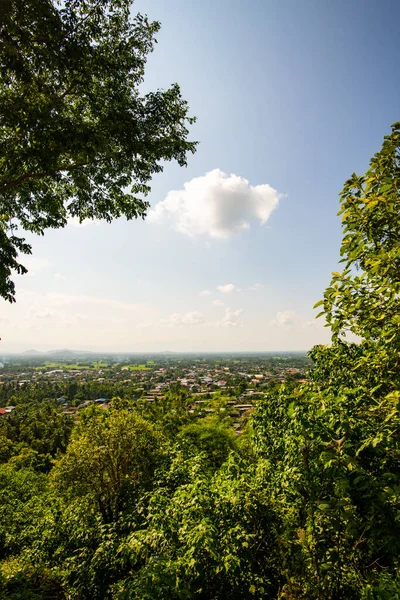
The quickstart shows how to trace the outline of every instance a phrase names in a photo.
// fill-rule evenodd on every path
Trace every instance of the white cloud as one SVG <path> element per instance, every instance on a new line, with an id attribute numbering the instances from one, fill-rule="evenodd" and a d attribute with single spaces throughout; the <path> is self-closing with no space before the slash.
<path id="1" fill-rule="evenodd" d="M 266 223 L 273 211 L 277 208 L 281 195 L 268 184 L 250 185 L 248 180 L 235 174 L 228 175 L 219 169 L 215 169 L 202 176 L 195 178 L 184 184 L 184 189 L 170 191 L 164 200 L 160 201 L 149 211 L 147 220 L 152 223 L 169 222 L 174 229 L 191 237 L 202 236 L 225 239 L 249 229 L 252 221 L 257 220 L 262 224 Z"/>
<path id="2" fill-rule="evenodd" d="M 62 319 L 60 322 L 61 325 L 70 327 L 77 326 L 81 326 L 83 321 L 85 321 L 89 318 L 86 314 L 82 314 L 78 313 L 73 315 L 72 315 Z M 111 322 L 115 321 L 112 318 Z"/>
<path id="3" fill-rule="evenodd" d="M 55 315 L 56 317 L 56 313 L 50 310 L 46 310 L 44 311 L 33 311 L 31 312 L 31 316 L 39 319 L 49 319 L 54 317 Z"/>
<path id="4" fill-rule="evenodd" d="M 142 330 L 149 329 L 153 325 L 150 323 L 141 322 L 136 325 L 136 329 Z"/>
<path id="5" fill-rule="evenodd" d="M 258 291 L 264 288 L 264 285 L 261 283 L 256 283 L 249 287 L 249 290 L 254 291 Z"/>
<path id="6" fill-rule="evenodd" d="M 202 313 L 194 311 L 183 313 L 174 313 L 167 318 L 160 321 L 160 325 L 171 327 L 178 327 L 180 328 L 190 326 L 221 327 L 225 328 L 242 326 L 242 324 L 239 320 L 240 315 L 243 313 L 243 309 L 234 309 L 227 307 L 221 320 L 215 322 L 206 320 Z"/>
<path id="7" fill-rule="evenodd" d="M 94 344 L 98 347 L 110 347 L 112 343 L 120 345 L 134 343 L 141 331 L 135 328 L 139 323 L 158 323 L 161 315 L 150 306 L 97 297 L 56 293 L 38 293 L 31 290 L 17 289 L 17 300 L 15 304 L 0 303 L 0 315 L 7 319 L 1 330 L 2 344 L 7 348 L 19 346 L 19 348 L 40 347 L 48 345 L 63 347 L 79 347 Z"/>
<path id="8" fill-rule="evenodd" d="M 203 290 L 198 294 L 201 296 L 207 296 L 211 295 L 211 291 L 209 290 Z"/>
<path id="9" fill-rule="evenodd" d="M 296 313 L 293 311 L 282 311 L 277 313 L 275 318 L 272 322 L 273 325 L 284 327 L 288 327 L 292 325 L 296 322 L 297 316 L 296 318 Z"/>
<path id="10" fill-rule="evenodd" d="M 227 308 L 226 308 L 224 320 L 231 320 L 236 319 L 243 313 L 243 309 L 238 309 L 234 310 L 229 307 Z"/>
<path id="11" fill-rule="evenodd" d="M 330 333 L 321 318 L 315 321 L 315 326 L 311 325 L 311 312 L 304 315 L 283 309 L 273 324 L 265 316 L 266 307 L 245 312 L 236 306 L 218 308 L 211 303 L 217 298 L 210 296 L 204 311 L 197 312 L 197 305 L 191 307 L 188 313 L 185 308 L 166 313 L 162 297 L 158 305 L 140 303 L 134 304 L 129 301 L 85 295 L 72 295 L 57 293 L 41 293 L 18 288 L 16 304 L 0 302 L 1 348 L 3 353 L 34 348 L 39 350 L 65 348 L 108 351 L 219 351 L 232 350 L 236 351 L 291 350 L 307 349 L 318 343 L 329 343 Z M 220 296 L 220 300 L 241 298 L 245 293 L 237 295 Z M 281 325 L 293 319 L 293 324 Z"/>
<path id="12" fill-rule="evenodd" d="M 219 327 L 237 327 L 243 324 L 237 320 L 243 312 L 243 309 L 238 309 L 234 310 L 228 306 L 225 311 L 225 314 L 221 321 L 220 321 L 215 324 Z"/>
<path id="13" fill-rule="evenodd" d="M 103 298 L 81 295 L 73 295 L 55 292 L 51 292 L 41 295 L 35 293 L 29 290 L 22 289 L 18 291 L 17 301 L 21 298 L 25 299 L 29 301 L 49 305 L 53 307 L 64 307 L 76 305 L 79 306 L 87 306 L 91 307 L 95 306 L 102 307 L 104 310 L 109 309 L 115 309 L 121 311 L 136 312 L 140 305 Z M 89 311 L 93 310 L 89 307 Z"/>
<path id="14" fill-rule="evenodd" d="M 224 302 L 223 302 L 219 299 L 215 299 L 212 303 L 213 305 L 218 306 L 224 306 Z"/>
<path id="15" fill-rule="evenodd" d="M 302 325 L 304 328 L 308 328 L 319 329 L 324 326 L 325 322 L 325 320 L 323 319 L 314 319 L 312 320 L 308 320 L 304 321 Z"/>
<path id="16" fill-rule="evenodd" d="M 281 332 L 285 331 L 295 335 L 295 332 L 310 331 L 327 334 L 326 328 L 324 326 L 326 322 L 324 319 L 310 319 L 293 311 L 288 310 L 286 311 L 282 311 L 277 313 L 274 319 L 269 322 L 269 325 L 273 327 L 281 330 Z"/>
<path id="17" fill-rule="evenodd" d="M 224 284 L 226 285 L 221 285 L 217 286 L 217 290 L 221 292 L 221 293 L 228 294 L 241 291 L 239 287 L 238 289 L 235 285 L 231 284 Z"/>
<path id="18" fill-rule="evenodd" d="M 169 318 L 161 320 L 161 324 L 171 326 L 185 326 L 202 325 L 205 321 L 204 316 L 200 312 L 196 311 L 193 311 L 185 313 L 173 313 Z"/>
<path id="19" fill-rule="evenodd" d="M 54 280 L 58 282 L 64 281 L 66 280 L 66 276 L 62 275 L 62 274 L 58 272 L 54 274 Z"/>

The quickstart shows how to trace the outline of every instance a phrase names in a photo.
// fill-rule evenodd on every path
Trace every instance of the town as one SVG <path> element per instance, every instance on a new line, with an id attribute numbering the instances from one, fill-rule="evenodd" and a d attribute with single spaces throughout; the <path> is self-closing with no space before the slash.
<path id="1" fill-rule="evenodd" d="M 231 419 L 234 430 L 240 434 L 243 425 L 256 403 L 270 386 L 278 386 L 285 382 L 300 384 L 307 381 L 307 371 L 313 363 L 302 353 L 199 355 L 165 353 L 153 355 L 86 355 L 66 351 L 44 356 L 34 353 L 24 355 L 3 357 L 0 372 L 0 417 L 13 411 L 16 405 L 49 400 L 58 404 L 63 415 L 75 418 L 78 412 L 94 403 L 106 410 L 114 398 L 131 400 L 141 414 L 151 409 L 151 405 L 158 406 L 167 405 L 171 396 L 182 396 L 187 413 L 196 417 L 204 417 L 216 412 L 226 412 Z"/>

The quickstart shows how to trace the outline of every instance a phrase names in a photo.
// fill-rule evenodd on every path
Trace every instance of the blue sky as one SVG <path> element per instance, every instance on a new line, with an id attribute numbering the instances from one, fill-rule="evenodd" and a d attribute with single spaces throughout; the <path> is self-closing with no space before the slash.
<path id="1" fill-rule="evenodd" d="M 351 172 L 364 172 L 392 122 L 400 119 L 400 103 L 398 26 L 400 5 L 396 0 L 284 0 L 201 0 L 139 0 L 132 8 L 162 22 L 157 45 L 149 60 L 144 89 L 165 88 L 177 80 L 197 119 L 191 135 L 201 143 L 185 170 L 171 163 L 154 179 L 151 194 L 152 216 L 146 221 L 70 225 L 61 231 L 49 231 L 44 238 L 33 240 L 34 256 L 27 264 L 31 274 L 17 278 L 17 304 L 0 304 L 0 322 L 3 352 L 64 347 L 134 351 L 300 350 L 329 341 L 329 332 L 314 317 L 313 304 L 320 299 L 338 260 L 341 234 L 337 195 Z"/>

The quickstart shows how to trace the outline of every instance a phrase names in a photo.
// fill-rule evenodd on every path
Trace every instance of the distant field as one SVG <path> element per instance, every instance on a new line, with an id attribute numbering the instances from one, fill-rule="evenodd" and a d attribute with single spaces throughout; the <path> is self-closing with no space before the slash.
<path id="1" fill-rule="evenodd" d="M 146 364 L 140 364 L 136 365 L 126 365 L 122 367 L 122 370 L 137 371 L 145 371 L 150 370 L 150 366 L 149 368 Z"/>
<path id="2" fill-rule="evenodd" d="M 36 372 L 45 369 L 54 369 L 73 370 L 77 370 L 98 369 L 108 367 L 108 363 L 100 362 L 96 362 L 89 364 L 80 364 L 82 363 L 71 364 L 59 363 L 46 361 L 43 365 L 35 368 Z"/>

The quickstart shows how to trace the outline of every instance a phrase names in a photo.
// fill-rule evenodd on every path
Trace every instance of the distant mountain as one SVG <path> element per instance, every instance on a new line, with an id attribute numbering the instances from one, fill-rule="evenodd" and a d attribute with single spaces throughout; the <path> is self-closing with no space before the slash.
<path id="1" fill-rule="evenodd" d="M 56 356 L 60 355 L 67 356 L 71 356 L 75 354 L 75 352 L 71 350 L 67 349 L 56 349 L 58 350 L 47 351 L 46 354 L 48 356 Z"/>
<path id="2" fill-rule="evenodd" d="M 59 349 L 48 351 L 39 351 L 35 349 L 30 349 L 20 353 L 20 356 L 33 357 L 61 358 L 72 358 L 93 355 L 93 352 L 89 351 L 82 350 L 78 351 L 67 349 Z"/>
<path id="3" fill-rule="evenodd" d="M 57 357 L 64 357 L 64 358 L 80 356 L 85 355 L 85 356 L 94 354 L 92 353 L 94 352 L 87 351 L 81 350 L 83 351 L 77 351 L 66 349 L 56 349 L 58 350 L 50 351 L 46 352 L 46 356 Z"/>

